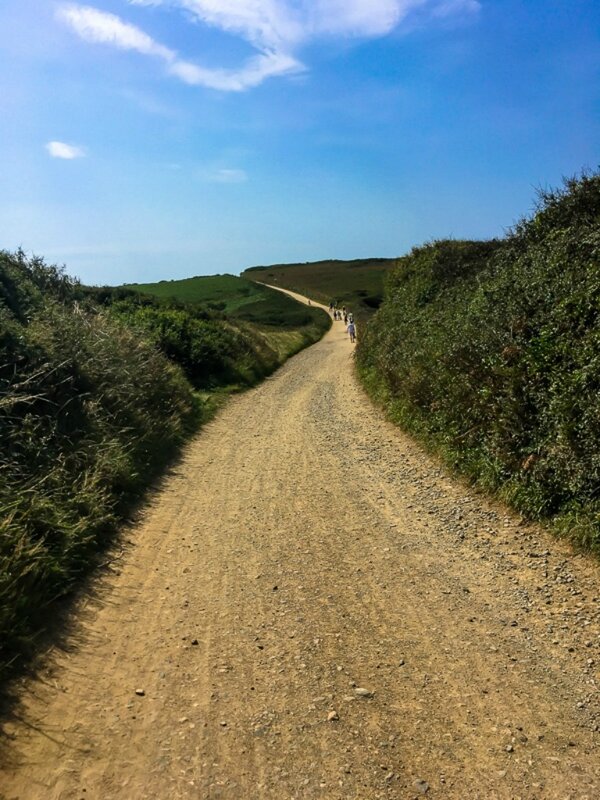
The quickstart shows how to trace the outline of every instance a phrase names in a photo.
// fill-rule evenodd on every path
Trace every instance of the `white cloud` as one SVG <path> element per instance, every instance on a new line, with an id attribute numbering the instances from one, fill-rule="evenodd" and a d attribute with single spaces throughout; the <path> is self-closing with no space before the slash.
<path id="1" fill-rule="evenodd" d="M 292 58 L 274 53 L 257 56 L 249 60 L 243 69 L 238 71 L 210 69 L 202 68 L 192 63 L 180 60 L 174 62 L 169 68 L 169 72 L 190 85 L 200 85 L 215 89 L 226 91 L 241 91 L 259 85 L 267 78 L 292 72 L 297 72 L 303 69 L 301 64 Z"/>
<path id="2" fill-rule="evenodd" d="M 291 56 L 275 51 L 261 53 L 250 59 L 238 70 L 229 70 L 205 68 L 179 58 L 177 53 L 159 43 L 135 26 L 124 22 L 117 16 L 89 7 L 70 4 L 59 8 L 58 17 L 76 32 L 83 39 L 89 42 L 107 44 L 125 50 L 131 50 L 159 58 L 166 63 L 168 72 L 186 83 L 226 91 L 241 91 L 259 85 L 268 77 L 301 71 L 303 66 Z M 149 5 L 148 0 L 137 0 L 137 4 Z"/>
<path id="3" fill-rule="evenodd" d="M 243 169 L 222 168 L 213 173 L 208 175 L 208 181 L 226 184 L 237 184 L 245 182 L 248 180 L 248 175 Z"/>
<path id="4" fill-rule="evenodd" d="M 46 149 L 52 157 L 61 159 L 70 160 L 85 157 L 86 153 L 83 148 L 58 141 L 50 141 L 45 146 Z"/>
<path id="5" fill-rule="evenodd" d="M 439 17 L 446 17 L 460 13 L 477 13 L 480 9 L 480 4 L 478 0 L 440 0 L 433 10 L 433 15 Z"/>
<path id="6" fill-rule="evenodd" d="M 368 37 L 385 35 L 395 28 L 409 13 L 425 5 L 426 0 L 363 0 L 316 0 L 313 23 L 315 33 L 339 34 L 360 37 Z"/>
<path id="7" fill-rule="evenodd" d="M 479 9 L 479 0 L 127 0 L 132 5 L 178 7 L 190 13 L 197 21 L 240 36 L 261 50 L 273 50 L 292 52 L 300 45 L 318 36 L 338 35 L 364 38 L 386 35 L 412 13 L 420 11 L 434 15 L 456 13 L 470 13 Z"/>
<path id="8" fill-rule="evenodd" d="M 59 8 L 57 12 L 58 17 L 72 28 L 83 39 L 90 42 L 108 44 L 124 50 L 134 50 L 143 54 L 159 57 L 167 61 L 174 61 L 177 55 L 170 49 L 159 44 L 138 28 L 123 21 L 115 15 L 97 10 L 91 7 L 69 4 Z"/>
<path id="9" fill-rule="evenodd" d="M 305 38 L 307 20 L 305 14 L 295 9 L 296 3 L 290 4 L 289 0 L 161 0 L 160 4 L 179 7 L 191 13 L 197 21 L 240 36 L 261 50 L 286 50 Z"/>
<path id="10" fill-rule="evenodd" d="M 168 73 L 191 85 L 203 86 L 223 91 L 241 91 L 257 86 L 267 78 L 300 72 L 305 68 L 295 55 L 301 46 L 316 38 L 327 37 L 376 37 L 388 34 L 410 15 L 420 12 L 435 17 L 473 13 L 480 9 L 479 0 L 127 0 L 132 6 L 167 6 L 181 9 L 199 24 L 211 26 L 240 37 L 257 49 L 257 55 L 247 61 L 237 70 L 208 68 L 181 58 L 177 52 L 157 42 L 143 31 L 112 14 L 72 3 L 60 7 L 57 16 L 86 41 L 105 44 L 159 58 L 166 64 Z"/>

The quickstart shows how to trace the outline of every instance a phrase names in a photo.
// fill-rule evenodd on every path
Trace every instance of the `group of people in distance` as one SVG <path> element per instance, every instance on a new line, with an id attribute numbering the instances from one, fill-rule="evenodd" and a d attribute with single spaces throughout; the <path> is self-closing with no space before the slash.
<path id="1" fill-rule="evenodd" d="M 329 306 L 329 310 L 332 315 L 334 321 L 343 321 L 346 326 L 346 329 L 352 344 L 356 341 L 356 328 L 352 312 L 349 312 L 346 308 L 346 306 L 342 306 L 341 311 L 337 306 L 337 302 L 332 299 Z"/>

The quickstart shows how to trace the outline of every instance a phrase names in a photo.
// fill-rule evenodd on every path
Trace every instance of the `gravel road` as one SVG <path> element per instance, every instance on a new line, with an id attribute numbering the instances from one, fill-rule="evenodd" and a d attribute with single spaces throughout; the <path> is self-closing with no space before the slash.
<path id="1" fill-rule="evenodd" d="M 298 355 L 260 387 L 234 398 L 191 444 L 142 512 L 138 524 L 124 532 L 123 552 L 82 602 L 67 646 L 55 648 L 39 679 L 22 686 L 22 705 L 4 724 L 1 800 L 310 800 L 371 800 L 375 798 L 530 799 L 600 797 L 599 729 L 600 594 L 598 565 L 452 479 L 434 460 L 383 418 L 360 390 L 353 373 L 353 348 L 339 322 L 321 342 Z"/>

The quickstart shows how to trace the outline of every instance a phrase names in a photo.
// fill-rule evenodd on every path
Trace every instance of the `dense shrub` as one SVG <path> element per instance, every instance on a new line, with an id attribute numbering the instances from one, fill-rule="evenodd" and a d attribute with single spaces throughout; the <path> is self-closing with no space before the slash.
<path id="1" fill-rule="evenodd" d="M 272 341 L 278 334 L 294 330 L 302 347 L 314 342 L 328 329 L 331 320 L 321 310 L 304 306 L 279 292 L 245 282 L 230 275 L 222 278 L 197 278 L 167 284 L 173 292 L 180 286 L 181 296 L 171 297 L 138 293 L 124 287 L 88 290 L 95 301 L 99 299 L 110 312 L 155 345 L 173 361 L 182 367 L 187 377 L 195 387 L 203 390 L 221 387 L 248 387 L 274 371 L 295 349 L 282 353 Z M 225 298 L 233 295 L 232 308 L 220 308 L 226 303 L 208 302 L 202 297 L 206 282 L 214 292 L 222 282 Z M 249 296 L 250 302 L 240 304 L 239 296 Z M 156 285 L 149 285 L 153 292 Z"/>
<path id="2" fill-rule="evenodd" d="M 198 318 L 192 309 L 176 308 L 119 303 L 113 307 L 113 313 L 154 343 L 173 361 L 181 366 L 194 385 L 199 388 L 207 388 L 244 381 L 240 363 L 251 349 L 250 343 L 237 331 L 223 321 Z"/>
<path id="3" fill-rule="evenodd" d="M 89 569 L 95 553 L 107 540 L 119 515 L 184 436 L 195 417 L 195 400 L 182 374 L 165 357 L 122 324 L 102 313 L 83 310 L 76 300 L 79 288 L 56 268 L 46 267 L 41 260 L 1 253 L 0 266 L 0 676 L 10 658 L 27 650 L 29 639 L 51 600 L 69 591 L 77 577 Z"/>
<path id="4" fill-rule="evenodd" d="M 414 250 L 399 262 L 387 281 L 385 302 L 368 327 L 358 349 L 359 370 L 369 390 L 383 402 L 396 420 L 431 444 L 453 464 L 487 488 L 497 489 L 522 512 L 536 518 L 553 518 L 574 537 L 591 547 L 600 547 L 600 175 L 593 175 L 567 181 L 562 190 L 541 193 L 536 214 L 520 222 L 501 242 L 436 242 Z"/>

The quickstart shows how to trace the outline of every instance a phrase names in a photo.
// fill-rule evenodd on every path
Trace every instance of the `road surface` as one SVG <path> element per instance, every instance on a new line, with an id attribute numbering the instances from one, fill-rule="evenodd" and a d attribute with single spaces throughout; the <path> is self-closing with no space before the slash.
<path id="1" fill-rule="evenodd" d="M 318 344 L 299 354 L 259 387 L 233 399 L 192 442 L 123 539 L 123 552 L 81 602 L 68 646 L 54 649 L 39 679 L 22 686 L 22 704 L 3 725 L 1 800 L 292 800 L 371 800 L 375 798 L 529 798 L 600 798 L 599 706 L 598 701 L 600 609 L 599 566 L 447 476 L 440 465 L 389 423 L 360 390 L 353 373 L 353 348 L 340 322 Z"/>

